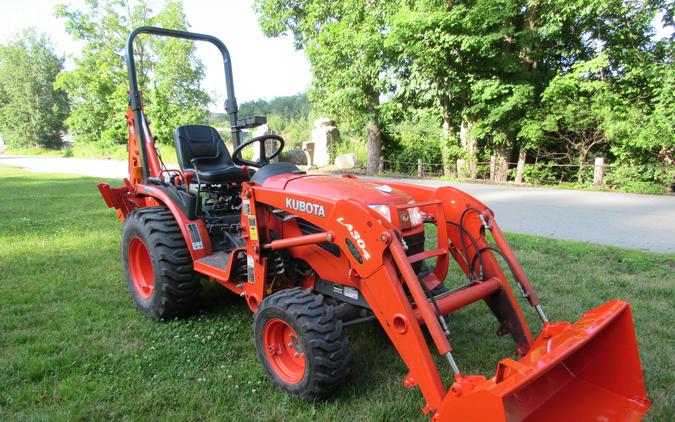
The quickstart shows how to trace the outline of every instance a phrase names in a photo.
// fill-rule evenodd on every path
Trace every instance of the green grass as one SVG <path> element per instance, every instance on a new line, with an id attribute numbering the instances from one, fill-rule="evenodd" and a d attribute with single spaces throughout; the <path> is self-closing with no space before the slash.
<path id="1" fill-rule="evenodd" d="M 5 155 L 26 156 L 53 156 L 60 157 L 64 156 L 64 149 L 50 149 L 39 147 L 22 147 L 8 146 L 4 152 Z"/>
<path id="2" fill-rule="evenodd" d="M 120 224 L 113 211 L 106 208 L 96 189 L 97 179 L 62 175 L 38 174 L 0 165 L 0 411 L 0 420 L 100 420 L 104 419 L 161 420 L 425 420 L 420 411 L 424 401 L 418 389 L 405 389 L 402 384 L 406 371 L 395 350 L 375 326 L 362 326 L 348 329 L 353 360 L 353 373 L 345 386 L 332 400 L 308 402 L 284 395 L 266 379 L 257 360 L 252 342 L 251 315 L 241 299 L 215 286 L 204 290 L 202 312 L 189 319 L 156 323 L 136 312 L 125 290 L 119 257 Z M 675 353 L 674 349 L 675 255 L 656 254 L 527 236 L 508 236 L 537 288 L 550 316 L 557 320 L 576 320 L 583 311 L 615 297 L 632 302 L 647 387 L 653 403 L 648 419 L 662 421 L 674 420 Z M 465 372 L 493 375 L 496 362 L 514 352 L 510 339 L 494 337 L 496 322 L 482 304 L 476 304 L 453 315 L 455 357 Z M 528 318 L 535 320 L 528 307 Z"/>

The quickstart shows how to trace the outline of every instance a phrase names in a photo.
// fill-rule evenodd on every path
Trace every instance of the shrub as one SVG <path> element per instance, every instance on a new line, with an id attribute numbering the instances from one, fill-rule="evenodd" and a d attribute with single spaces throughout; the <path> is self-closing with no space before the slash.
<path id="1" fill-rule="evenodd" d="M 336 156 L 348 153 L 354 153 L 357 158 L 357 167 L 361 168 L 365 168 L 367 161 L 367 149 L 366 140 L 354 135 L 343 135 L 340 142 L 333 146 L 331 153 L 331 160 Z"/>
<path id="2" fill-rule="evenodd" d="M 523 176 L 525 183 L 536 184 L 544 184 L 557 183 L 559 180 L 559 176 L 551 165 L 555 162 L 542 163 L 540 162 L 535 164 L 526 164 L 524 168 Z"/>
<path id="3" fill-rule="evenodd" d="M 665 168 L 647 165 L 643 166 L 637 166 L 621 165 L 615 164 L 606 168 L 605 182 L 609 187 L 625 192 L 635 192 L 655 194 L 662 194 L 666 192 L 667 188 L 675 173 L 675 167 Z"/>

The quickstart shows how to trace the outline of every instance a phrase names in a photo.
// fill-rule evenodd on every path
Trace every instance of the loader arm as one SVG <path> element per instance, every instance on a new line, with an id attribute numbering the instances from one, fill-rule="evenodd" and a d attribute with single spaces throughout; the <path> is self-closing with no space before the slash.
<path id="1" fill-rule="evenodd" d="M 333 282 L 358 289 L 408 368 L 404 381 L 406 387 L 419 387 L 426 401 L 423 411 L 435 420 L 493 420 L 506 421 L 537 420 L 543 415 L 552 420 L 557 419 L 541 409 L 564 409 L 578 399 L 575 389 L 614 402 L 606 408 L 623 410 L 606 420 L 620 420 L 627 415 L 638 419 L 648 408 L 629 311 L 626 304 L 615 301 L 588 313 L 576 324 L 548 322 L 535 291 L 522 270 L 489 209 L 471 196 L 452 188 L 432 189 L 386 182 L 391 186 L 409 193 L 416 200 L 409 204 L 391 206 L 391 222 L 358 200 L 332 199 L 317 194 L 283 191 L 283 184 L 266 186 L 244 183 L 243 195 L 248 213 L 242 216 L 248 252 L 254 261 L 255 281 L 244 288 L 247 301 L 252 310 L 265 296 L 266 254 L 271 249 L 287 249 L 293 256 L 305 259 L 318 274 L 331 275 Z M 499 334 L 511 333 L 521 360 L 506 358 L 498 363 L 496 376 L 492 379 L 461 373 L 461 363 L 454 360 L 443 315 L 481 300 L 485 301 L 499 322 Z M 399 210 L 416 206 L 424 211 L 427 223 L 437 226 L 437 248 L 414 256 L 407 255 L 397 223 Z M 436 265 L 429 277 L 445 278 L 451 255 L 467 276 L 467 285 L 431 302 L 412 266 L 415 261 L 436 257 Z M 607 393 L 605 387 L 613 382 L 599 378 L 583 362 L 604 359 L 612 342 L 626 345 L 633 355 L 619 362 L 629 371 L 631 379 L 615 392 Z M 504 257 L 521 293 L 539 313 L 545 328 L 535 341 L 505 275 L 494 253 Z M 280 210 L 293 217 L 305 220 L 322 229 L 321 233 L 306 236 L 275 224 L 270 210 Z M 436 353 L 446 358 L 455 378 L 444 379 L 433 357 Z M 316 243 L 332 243 L 341 250 L 340 261 L 322 252 Z M 590 414 L 604 415 L 601 406 L 589 405 L 577 412 L 581 419 Z M 270 239 L 271 229 L 283 231 L 283 240 Z M 497 247 L 492 247 L 485 236 L 490 231 Z M 430 334 L 432 346 L 425 341 L 424 330 Z M 338 271 L 347 261 L 348 271 Z M 314 277 L 304 287 L 313 287 Z M 251 233 L 251 216 L 256 223 Z M 305 205 L 292 207 L 299 200 Z"/>

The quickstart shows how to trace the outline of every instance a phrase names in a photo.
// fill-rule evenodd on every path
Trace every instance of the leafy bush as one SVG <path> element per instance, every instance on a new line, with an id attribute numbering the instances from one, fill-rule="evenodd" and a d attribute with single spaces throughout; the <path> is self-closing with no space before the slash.
<path id="1" fill-rule="evenodd" d="M 625 192 L 635 192 L 655 194 L 662 194 L 666 192 L 666 186 L 673 181 L 673 177 L 675 174 L 675 167 L 665 168 L 660 168 L 656 166 L 642 166 L 612 165 L 607 168 L 605 176 L 605 183 L 610 187 Z"/>
<path id="2" fill-rule="evenodd" d="M 401 124 L 397 127 L 398 131 L 398 142 L 401 148 L 397 158 L 400 161 L 409 162 L 415 162 L 419 159 L 422 159 L 424 163 L 439 163 L 442 161 L 440 145 L 440 141 L 442 138 L 442 132 L 436 123 L 428 122 L 421 122 L 414 124 Z"/>
<path id="3" fill-rule="evenodd" d="M 331 159 L 337 156 L 349 153 L 354 153 L 357 158 L 357 167 L 364 168 L 367 162 L 367 149 L 366 140 L 354 135 L 343 135 L 340 142 L 334 147 L 334 157 L 332 152 L 331 155 Z"/>
<path id="4" fill-rule="evenodd" d="M 294 118 L 287 118 L 279 114 L 273 114 L 268 117 L 268 125 L 271 130 L 285 139 L 286 143 L 285 150 L 301 149 L 302 143 L 311 139 L 312 123 L 307 116 Z"/>
<path id="5" fill-rule="evenodd" d="M 117 160 L 128 160 L 128 154 L 126 149 L 126 145 L 122 145 L 111 142 L 100 141 L 96 142 L 80 142 L 76 141 L 73 145 L 72 150 L 72 156 L 78 158 L 101 158 Z"/>
<path id="6" fill-rule="evenodd" d="M 524 168 L 523 178 L 526 183 L 535 184 L 544 184 L 557 183 L 559 180 L 559 175 L 550 164 L 554 164 L 553 162 L 543 163 L 540 162 L 535 164 L 526 164 Z"/>
<path id="7" fill-rule="evenodd" d="M 442 132 L 437 123 L 430 120 L 424 120 L 417 122 L 402 122 L 391 128 L 391 132 L 387 134 L 383 149 L 383 154 L 390 163 L 388 166 L 393 171 L 413 174 L 417 174 L 417 160 L 421 158 L 424 164 L 437 164 L 433 166 L 433 171 L 437 170 L 438 166 L 442 161 L 440 142 L 442 139 Z"/>
<path id="8" fill-rule="evenodd" d="M 479 179 L 489 179 L 490 175 L 490 165 L 489 163 L 487 164 L 476 164 L 476 178 Z"/>

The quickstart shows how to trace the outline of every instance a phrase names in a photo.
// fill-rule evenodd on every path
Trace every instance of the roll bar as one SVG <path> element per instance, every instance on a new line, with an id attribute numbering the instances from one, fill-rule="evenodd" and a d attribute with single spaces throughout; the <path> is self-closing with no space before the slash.
<path id="1" fill-rule="evenodd" d="M 126 51 L 129 82 L 129 105 L 134 114 L 135 128 L 139 142 L 142 165 L 143 179 L 147 178 L 149 174 L 146 146 L 145 131 L 143 127 L 142 102 L 141 96 L 138 86 L 138 82 L 134 57 L 133 44 L 136 37 L 141 34 L 147 34 L 192 40 L 209 42 L 218 48 L 223 58 L 227 98 L 225 102 L 225 109 L 229 116 L 233 143 L 235 148 L 240 144 L 240 129 L 237 118 L 238 108 L 235 96 L 231 63 L 229 52 L 223 42 L 214 36 L 150 26 L 142 26 L 133 30 L 128 37 L 126 43 Z"/>

